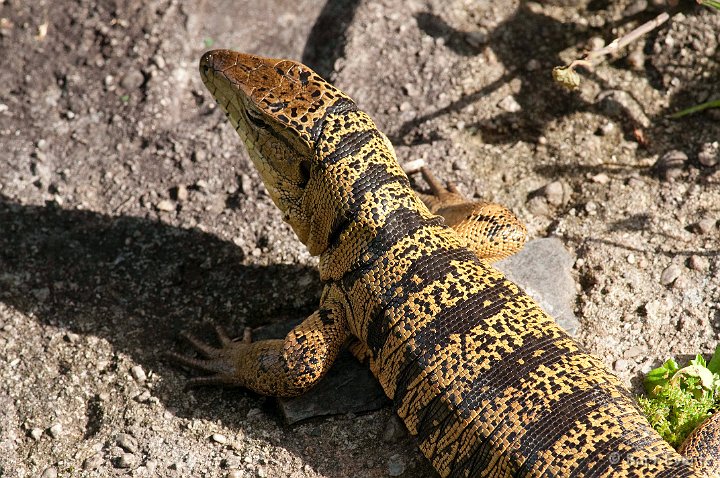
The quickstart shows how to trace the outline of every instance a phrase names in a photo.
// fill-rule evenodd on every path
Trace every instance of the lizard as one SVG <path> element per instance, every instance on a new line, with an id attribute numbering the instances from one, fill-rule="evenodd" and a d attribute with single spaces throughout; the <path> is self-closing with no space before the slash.
<path id="1" fill-rule="evenodd" d="M 423 199 L 415 193 L 387 138 L 349 96 L 301 63 L 217 49 L 203 54 L 199 67 L 202 80 L 239 135 L 268 192 L 284 219 L 312 255 L 319 256 L 319 270 L 323 288 L 318 309 L 281 339 L 234 341 L 218 329 L 219 348 L 185 335 L 203 359 L 170 352 L 171 359 L 207 374 L 189 379 L 188 386 L 219 384 L 244 387 L 268 396 L 297 396 L 321 380 L 346 342 L 371 369 L 419 447 L 442 477 L 612 476 L 617 477 L 697 477 L 704 476 L 660 438 L 640 412 L 630 392 L 599 358 L 585 352 L 522 290 L 493 267 L 492 262 L 523 246 L 525 230 L 508 210 L 492 204 L 468 205 L 453 187 L 444 189 L 430 175 L 426 176 L 434 194 Z M 469 221 L 481 223 L 483 227 L 459 227 Z M 434 212 L 445 212 L 455 229 Z"/>

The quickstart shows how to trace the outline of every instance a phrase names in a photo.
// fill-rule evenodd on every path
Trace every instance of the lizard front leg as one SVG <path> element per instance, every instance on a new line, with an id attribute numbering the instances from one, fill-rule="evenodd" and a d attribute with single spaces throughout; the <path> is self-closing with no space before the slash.
<path id="1" fill-rule="evenodd" d="M 249 338 L 242 341 L 234 341 L 218 329 L 220 348 L 212 347 L 189 335 L 185 335 L 193 347 L 206 358 L 198 359 L 175 353 L 167 354 L 171 360 L 195 369 L 210 373 L 212 375 L 190 379 L 187 386 L 212 385 L 219 384 L 245 387 L 263 395 L 290 397 L 302 394 L 318 382 L 330 368 L 349 333 L 342 304 L 332 299 L 325 299 L 319 309 L 288 333 L 284 339 L 266 340 L 250 343 Z"/>

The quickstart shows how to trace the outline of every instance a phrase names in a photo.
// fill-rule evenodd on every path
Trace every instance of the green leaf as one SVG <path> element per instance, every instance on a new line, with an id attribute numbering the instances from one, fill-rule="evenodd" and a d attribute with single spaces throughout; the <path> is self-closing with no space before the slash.
<path id="1" fill-rule="evenodd" d="M 215 42 L 214 41 L 212 38 L 208 37 L 206 37 L 203 41 L 205 48 L 209 48 L 213 46 Z"/>
<path id="2" fill-rule="evenodd" d="M 720 374 L 720 344 L 718 344 L 712 357 L 709 363 L 708 362 L 707 368 L 714 374 Z"/>

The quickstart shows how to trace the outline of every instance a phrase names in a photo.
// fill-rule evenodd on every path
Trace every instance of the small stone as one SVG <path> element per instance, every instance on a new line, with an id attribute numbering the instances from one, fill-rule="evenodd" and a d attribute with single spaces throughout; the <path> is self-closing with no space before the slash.
<path id="1" fill-rule="evenodd" d="M 596 183 L 601 184 L 607 184 L 610 180 L 609 176 L 607 174 L 603 173 L 599 173 L 591 177 L 591 180 Z"/>
<path id="2" fill-rule="evenodd" d="M 602 37 L 598 36 L 592 36 L 588 41 L 587 45 L 587 49 L 591 51 L 593 50 L 597 50 L 603 48 L 605 45 L 605 41 Z"/>
<path id="3" fill-rule="evenodd" d="M 414 97 L 419 95 L 419 91 L 416 85 L 412 83 L 406 83 L 402 88 L 404 94 L 410 97 Z"/>
<path id="4" fill-rule="evenodd" d="M 708 167 L 712 167 L 716 165 L 720 162 L 720 143 L 716 141 L 712 143 L 704 143 L 701 148 L 700 152 L 698 154 L 698 160 L 701 165 Z"/>
<path id="5" fill-rule="evenodd" d="M 247 412 L 246 419 L 249 420 L 253 420 L 261 418 L 263 414 L 262 410 L 258 408 L 252 408 Z"/>
<path id="6" fill-rule="evenodd" d="M 143 369 L 140 365 L 136 365 L 131 368 L 131 373 L 134 379 L 139 382 L 144 382 L 147 378 L 147 377 Z"/>
<path id="7" fill-rule="evenodd" d="M 41 478 L 57 478 L 58 474 L 57 469 L 54 467 L 49 467 L 45 469 L 41 475 Z"/>
<path id="8" fill-rule="evenodd" d="M 74 119 L 76 115 L 75 114 L 72 110 L 67 110 L 65 114 L 66 118 L 70 120 Z"/>
<path id="9" fill-rule="evenodd" d="M 478 48 L 487 43 L 488 39 L 488 32 L 483 29 L 479 30 L 465 33 L 464 37 L 466 42 L 471 46 L 475 48 Z"/>
<path id="10" fill-rule="evenodd" d="M 466 170 L 468 168 L 467 167 L 464 161 L 460 160 L 454 160 L 452 164 L 452 169 L 458 171 Z"/>
<path id="11" fill-rule="evenodd" d="M 385 443 L 395 443 L 406 435 L 406 429 L 404 425 L 397 416 L 393 415 L 388 421 L 385 428 L 383 432 L 382 439 Z"/>
<path id="12" fill-rule="evenodd" d="M 537 196 L 532 198 L 528 201 L 527 205 L 529 212 L 535 216 L 550 216 L 550 211 L 547 200 L 541 197 Z"/>
<path id="13" fill-rule="evenodd" d="M 405 101 L 401 103 L 399 107 L 399 111 L 404 112 L 411 110 L 412 107 L 410 103 L 406 101 Z"/>
<path id="14" fill-rule="evenodd" d="M 617 120 L 625 122 L 629 119 L 646 129 L 651 123 L 643 108 L 637 100 L 628 92 L 621 90 L 605 90 L 598 94 L 596 102 L 601 109 L 609 116 Z"/>
<path id="15" fill-rule="evenodd" d="M 616 129 L 615 123 L 611 122 L 608 122 L 602 125 L 600 129 L 600 133 L 604 136 L 607 136 L 613 133 Z"/>
<path id="16" fill-rule="evenodd" d="M 240 470 L 233 470 L 228 473 L 227 478 L 243 478 L 244 476 L 243 472 Z"/>
<path id="17" fill-rule="evenodd" d="M 516 113 L 522 111 L 522 107 L 512 95 L 508 95 L 501 100 L 497 105 L 499 107 L 505 111 L 511 113 Z"/>
<path id="18" fill-rule="evenodd" d="M 123 77 L 120 82 L 120 84 L 124 89 L 128 90 L 132 90 L 140 88 L 144 82 L 145 78 L 142 72 L 138 70 L 129 70 Z"/>
<path id="19" fill-rule="evenodd" d="M 44 287 L 46 288 L 35 289 L 31 290 L 32 294 L 38 302 L 44 302 L 49 298 L 50 292 L 49 288 Z"/>
<path id="20" fill-rule="evenodd" d="M 631 69 L 637 71 L 643 71 L 645 64 L 645 56 L 642 50 L 638 49 L 629 54 L 627 57 L 627 61 Z"/>
<path id="21" fill-rule="evenodd" d="M 703 272 L 707 271 L 709 267 L 709 260 L 704 257 L 696 255 L 691 255 L 688 260 L 688 266 L 692 269 L 696 271 Z"/>
<path id="22" fill-rule="evenodd" d="M 187 187 L 184 185 L 178 185 L 176 188 L 176 197 L 178 201 L 182 202 L 187 201 L 189 195 Z"/>
<path id="23" fill-rule="evenodd" d="M 202 179 L 200 179 L 195 183 L 195 187 L 202 190 L 208 190 L 209 186 L 206 180 Z"/>
<path id="24" fill-rule="evenodd" d="M 215 442 L 221 444 L 226 444 L 228 440 L 227 437 L 221 434 L 216 433 L 211 436 L 211 439 Z"/>
<path id="25" fill-rule="evenodd" d="M 250 194 L 252 190 L 252 181 L 250 177 L 246 174 L 241 174 L 239 178 L 240 191 L 246 195 Z"/>
<path id="26" fill-rule="evenodd" d="M 624 359 L 629 359 L 640 356 L 644 354 L 645 354 L 645 350 L 643 347 L 639 346 L 633 346 L 629 348 L 628 348 L 623 355 Z"/>
<path id="27" fill-rule="evenodd" d="M 137 440 L 132 436 L 125 433 L 121 433 L 116 436 L 116 441 L 117 445 L 124 449 L 124 450 L 128 452 L 133 453 L 138 451 L 138 447 Z"/>
<path id="28" fill-rule="evenodd" d="M 53 438 L 56 439 L 61 435 L 62 431 L 62 425 L 58 423 L 56 423 L 51 426 L 48 430 L 49 435 Z"/>
<path id="29" fill-rule="evenodd" d="M 636 263 L 636 259 L 635 255 L 631 253 L 627 257 L 627 262 L 630 264 L 634 264 Z"/>
<path id="30" fill-rule="evenodd" d="M 713 219 L 706 218 L 701 220 L 696 223 L 694 228 L 698 233 L 703 234 L 707 234 L 712 231 L 715 226 L 716 221 Z"/>
<path id="31" fill-rule="evenodd" d="M 559 181 L 555 181 L 546 185 L 543 190 L 543 193 L 549 204 L 555 206 L 559 206 L 563 204 L 564 191 L 563 184 Z"/>
<path id="32" fill-rule="evenodd" d="M 260 478 L 264 478 L 268 475 L 267 474 L 264 468 L 258 468 L 256 472 L 257 477 Z"/>
<path id="33" fill-rule="evenodd" d="M 400 455 L 396 454 L 388 458 L 387 466 L 388 476 L 394 477 L 401 476 L 405 471 L 406 465 L 403 459 Z"/>
<path id="34" fill-rule="evenodd" d="M 526 70 L 531 72 L 534 71 L 538 70 L 541 66 L 540 62 L 537 59 L 533 58 L 534 59 L 530 59 L 526 65 Z"/>
<path id="35" fill-rule="evenodd" d="M 626 360 L 622 358 L 615 360 L 613 367 L 616 372 L 623 372 L 627 370 L 629 366 L 629 362 Z"/>
<path id="36" fill-rule="evenodd" d="M 585 205 L 584 207 L 587 213 L 591 215 L 595 214 L 598 208 L 598 207 L 596 203 L 592 201 L 588 201 Z"/>
<path id="37" fill-rule="evenodd" d="M 103 457 L 101 453 L 96 453 L 85 459 L 82 466 L 84 470 L 93 470 L 101 466 L 103 462 Z"/>
<path id="38" fill-rule="evenodd" d="M 42 437 L 43 431 L 42 429 L 38 428 L 33 428 L 30 432 L 30 437 L 37 441 Z"/>
<path id="39" fill-rule="evenodd" d="M 166 65 L 165 59 L 159 54 L 157 54 L 153 56 L 152 61 L 160 70 L 164 69 Z"/>
<path id="40" fill-rule="evenodd" d="M 134 454 L 130 453 L 123 453 L 117 460 L 117 467 L 125 469 L 133 468 L 137 465 L 138 459 Z"/>
<path id="41" fill-rule="evenodd" d="M 156 204 L 156 209 L 160 211 L 167 212 L 173 211 L 176 210 L 175 205 L 172 201 L 168 200 L 162 200 Z"/>
<path id="42" fill-rule="evenodd" d="M 689 157 L 684 152 L 677 150 L 671 150 L 660 157 L 656 162 L 653 168 L 659 175 L 662 179 L 669 180 L 675 179 L 682 175 L 683 169 Z"/>
<path id="43" fill-rule="evenodd" d="M 43 151 L 47 149 L 48 143 L 45 139 L 39 139 L 36 144 L 36 146 L 38 149 Z"/>
<path id="44" fill-rule="evenodd" d="M 672 263 L 671 265 L 664 269 L 661 274 L 660 281 L 661 284 L 666 286 L 671 284 L 680 276 L 681 272 L 680 267 Z"/>

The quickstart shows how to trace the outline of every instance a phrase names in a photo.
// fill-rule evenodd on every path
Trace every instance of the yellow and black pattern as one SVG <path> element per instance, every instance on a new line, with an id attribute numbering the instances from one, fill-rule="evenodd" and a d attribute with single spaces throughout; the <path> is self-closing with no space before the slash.
<path id="1" fill-rule="evenodd" d="M 524 243 L 524 228 L 512 226 L 509 250 L 495 232 L 458 234 L 415 195 L 387 140 L 370 119 L 346 96 L 301 64 L 221 50 L 206 53 L 199 64 L 203 80 L 246 144 L 266 186 L 287 221 L 313 254 L 319 254 L 321 277 L 326 285 L 319 309 L 283 340 L 241 344 L 222 338 L 222 348 L 215 349 L 194 341 L 207 360 L 177 357 L 184 363 L 216 374 L 193 383 L 234 383 L 266 394 L 291 395 L 303 392 L 322 376 L 347 338 L 354 337 L 353 351 L 369 360 L 370 366 L 423 451 L 442 477 L 694 477 L 694 471 L 652 430 L 619 380 L 596 358 L 583 352 L 526 294 L 487 262 L 514 251 Z M 516 219 L 490 207 L 481 216 L 486 224 L 513 224 Z M 484 260 L 469 248 L 494 242 Z"/>

